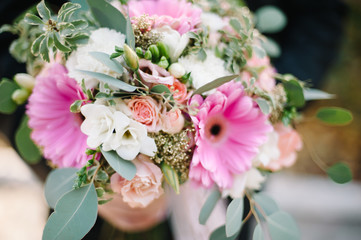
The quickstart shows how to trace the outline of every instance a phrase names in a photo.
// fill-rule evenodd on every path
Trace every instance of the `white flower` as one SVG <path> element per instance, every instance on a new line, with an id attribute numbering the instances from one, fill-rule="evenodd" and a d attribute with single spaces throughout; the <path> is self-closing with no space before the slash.
<path id="1" fill-rule="evenodd" d="M 170 58 L 172 62 L 177 62 L 177 61 L 179 57 L 183 52 L 187 45 L 189 41 L 189 38 L 187 34 L 180 35 L 178 31 L 174 30 L 169 26 L 163 26 L 160 28 L 154 29 L 153 32 L 161 33 L 162 37 L 162 42 L 168 46 L 169 48 L 169 52 Z"/>
<path id="2" fill-rule="evenodd" d="M 147 136 L 147 131 L 146 126 L 128 118 L 125 114 L 119 111 L 114 112 L 115 131 L 107 141 L 103 143 L 103 150 L 108 151 L 115 150 L 120 157 L 126 160 L 133 160 L 140 153 L 150 156 L 154 156 L 154 155 L 157 150 L 156 145 L 154 139 Z"/>
<path id="3" fill-rule="evenodd" d="M 84 134 L 88 135 L 87 141 L 87 145 L 91 148 L 96 148 L 109 139 L 110 139 L 115 128 L 114 113 L 113 109 L 103 105 L 97 104 L 88 104 L 81 107 L 81 112 L 85 118 L 85 119 L 81 125 L 81 130 Z"/>
<path id="4" fill-rule="evenodd" d="M 278 147 L 278 143 L 279 137 L 278 133 L 275 131 L 273 131 L 268 134 L 268 139 L 266 143 L 262 145 L 259 149 L 259 153 L 257 155 L 253 160 L 253 165 L 255 166 L 264 165 L 262 166 L 267 166 L 271 161 L 275 159 L 279 159 L 280 155 L 280 151 Z"/>
<path id="5" fill-rule="evenodd" d="M 210 32 L 216 32 L 226 26 L 226 25 L 222 18 L 218 15 L 214 13 L 206 12 L 202 12 L 201 19 L 202 19 L 202 23 L 210 29 Z"/>
<path id="6" fill-rule="evenodd" d="M 226 76 L 231 75 L 231 73 L 225 69 L 223 60 L 215 56 L 214 52 L 210 50 L 206 50 L 207 58 L 203 62 L 198 59 L 197 55 L 192 54 L 181 58 L 177 61 L 185 68 L 187 72 L 191 72 L 193 87 L 197 89 L 206 84 L 218 78 Z"/>
<path id="7" fill-rule="evenodd" d="M 96 87 L 99 82 L 98 80 L 76 70 L 83 70 L 103 73 L 115 77 L 119 77 L 119 74 L 113 71 L 90 55 L 89 52 L 101 52 L 109 54 L 113 53 L 115 46 L 123 47 L 125 40 L 125 35 L 110 29 L 106 28 L 99 28 L 91 33 L 88 43 L 80 47 L 70 55 L 66 63 L 66 66 L 69 71 L 68 75 L 73 78 L 80 84 L 83 78 L 87 88 L 92 88 Z"/>
<path id="8" fill-rule="evenodd" d="M 172 76 L 174 76 L 176 78 L 181 78 L 184 74 L 185 76 L 186 72 L 184 68 L 181 64 L 177 63 L 173 63 L 173 65 L 172 63 L 168 70 Z"/>
<path id="9" fill-rule="evenodd" d="M 254 190 L 258 190 L 260 189 L 262 184 L 265 180 L 265 178 L 260 172 L 260 171 L 255 168 L 251 168 L 250 170 L 244 173 L 237 175 L 234 176 L 234 180 L 233 185 L 231 189 L 225 189 L 221 192 L 224 197 L 229 195 L 233 198 L 243 198 L 245 189 Z"/>

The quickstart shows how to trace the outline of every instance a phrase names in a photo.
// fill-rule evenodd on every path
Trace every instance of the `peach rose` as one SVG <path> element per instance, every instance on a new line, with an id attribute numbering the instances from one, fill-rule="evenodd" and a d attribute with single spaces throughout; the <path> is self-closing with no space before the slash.
<path id="1" fill-rule="evenodd" d="M 136 159 L 132 161 L 135 165 L 137 169 L 136 176 L 130 181 L 126 180 L 116 173 L 112 175 L 111 180 L 111 187 L 113 191 L 122 195 L 123 201 L 129 204 L 129 206 L 133 208 L 138 207 L 145 208 L 156 199 L 160 197 L 164 192 L 162 185 L 162 179 L 163 175 L 159 167 L 158 167 L 150 161 L 149 157 L 139 154 Z"/>
<path id="2" fill-rule="evenodd" d="M 266 167 L 271 170 L 275 171 L 279 170 L 284 167 L 289 167 L 293 165 L 296 161 L 297 155 L 296 151 L 301 150 L 303 145 L 302 140 L 296 130 L 289 126 L 285 126 L 281 123 L 277 124 L 274 127 L 279 136 L 278 143 L 278 147 L 280 151 L 280 157 L 277 159 L 271 161 Z"/>
<path id="3" fill-rule="evenodd" d="M 180 109 L 173 109 L 169 111 L 162 115 L 162 130 L 167 133 L 172 134 L 180 132 L 183 128 L 184 124 L 184 118 Z"/>
<path id="4" fill-rule="evenodd" d="M 173 94 L 174 99 L 179 103 L 183 103 L 187 100 L 189 96 L 187 92 L 187 88 L 185 84 L 181 83 L 179 80 L 175 80 L 173 84 L 174 85 L 167 85 L 167 86 Z"/>
<path id="5" fill-rule="evenodd" d="M 127 104 L 132 114 L 132 118 L 138 122 L 142 124 L 146 125 L 148 131 L 151 132 L 158 132 L 160 129 L 160 106 L 157 102 L 157 101 L 152 98 L 148 96 L 136 96 L 138 97 L 134 97 L 130 100 L 126 100 Z"/>

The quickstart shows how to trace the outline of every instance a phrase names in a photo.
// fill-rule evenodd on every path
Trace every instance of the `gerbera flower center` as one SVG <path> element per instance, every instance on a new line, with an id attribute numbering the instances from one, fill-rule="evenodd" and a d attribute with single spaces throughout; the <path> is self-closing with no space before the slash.
<path id="1" fill-rule="evenodd" d="M 210 142 L 214 143 L 218 143 L 225 139 L 228 127 L 227 126 L 226 120 L 221 116 L 214 116 L 210 118 L 209 118 L 205 125 L 205 136 Z"/>

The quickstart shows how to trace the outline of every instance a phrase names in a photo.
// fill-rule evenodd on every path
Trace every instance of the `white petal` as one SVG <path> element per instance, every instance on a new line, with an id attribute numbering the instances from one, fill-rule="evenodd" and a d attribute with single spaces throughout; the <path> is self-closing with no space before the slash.
<path id="1" fill-rule="evenodd" d="M 142 141 L 141 146 L 140 152 L 146 155 L 153 157 L 155 154 L 157 150 L 157 148 L 154 139 L 150 138 L 151 137 L 147 137 Z"/>
<path id="2" fill-rule="evenodd" d="M 117 154 L 122 158 L 126 160 L 130 160 L 130 161 L 134 159 L 138 154 L 140 149 L 140 145 L 122 145 L 116 149 Z"/>
<path id="3" fill-rule="evenodd" d="M 117 131 L 124 131 L 124 130 L 129 124 L 130 123 L 130 119 L 123 113 L 119 111 L 117 111 L 114 113 L 115 129 Z"/>

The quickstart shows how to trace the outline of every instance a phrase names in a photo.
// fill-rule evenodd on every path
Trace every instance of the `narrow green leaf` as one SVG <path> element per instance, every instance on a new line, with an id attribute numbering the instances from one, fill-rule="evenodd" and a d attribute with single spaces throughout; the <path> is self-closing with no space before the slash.
<path id="1" fill-rule="evenodd" d="M 209 91 L 218 87 L 238 77 L 238 75 L 229 75 L 231 76 L 227 76 L 219 78 L 216 79 L 211 82 L 204 85 L 196 90 L 193 94 L 193 95 L 197 94 L 201 94 L 205 92 Z"/>
<path id="2" fill-rule="evenodd" d="M 332 99 L 336 98 L 336 95 L 334 94 L 330 94 L 326 92 L 317 89 L 307 88 L 303 90 L 305 100 L 308 101 L 313 100 L 317 100 Z"/>
<path id="3" fill-rule="evenodd" d="M 50 173 L 47 178 L 45 183 L 45 187 L 44 191 L 46 200 L 49 206 L 54 209 L 58 200 L 66 193 L 72 190 L 73 188 L 74 183 L 77 176 L 76 173 L 79 170 L 75 168 L 64 168 L 60 169 L 56 169 L 50 172 Z"/>
<path id="4" fill-rule="evenodd" d="M 285 212 L 281 211 L 279 211 L 267 217 L 267 223 L 271 237 L 272 239 L 283 240 L 299 240 L 300 238 L 300 234 L 296 224 L 292 216 Z"/>
<path id="5" fill-rule="evenodd" d="M 131 22 L 129 15 L 126 20 L 126 43 L 133 49 L 135 49 L 135 38 L 134 33 Z"/>
<path id="6" fill-rule="evenodd" d="M 225 225 L 222 226 L 213 231 L 210 237 L 210 240 L 232 240 L 236 239 L 239 233 L 240 232 L 238 232 L 232 236 L 228 237 L 227 237 L 226 233 L 226 229 Z"/>
<path id="7" fill-rule="evenodd" d="M 28 162 L 32 164 L 38 163 L 41 159 L 41 154 L 39 150 L 30 137 L 31 131 L 31 130 L 28 126 L 28 117 L 25 115 L 23 118 L 21 123 L 15 134 L 15 143 L 18 150 L 22 158 Z"/>
<path id="8" fill-rule="evenodd" d="M 69 239 L 82 239 L 95 223 L 97 217 L 98 205 L 96 190 L 93 184 L 88 185 L 83 187 L 69 192 L 59 199 L 55 207 L 55 211 L 50 216 L 43 232 L 42 240 Z"/>
<path id="9" fill-rule="evenodd" d="M 123 14 L 118 10 L 110 4 L 108 3 L 104 0 L 87 0 L 89 7 L 95 18 L 99 23 L 101 27 L 106 27 L 112 29 L 113 29 L 124 34 L 128 33 L 127 32 L 127 21 Z"/>
<path id="10" fill-rule="evenodd" d="M 213 190 L 208 197 L 202 208 L 200 212 L 199 219 L 199 223 L 203 225 L 206 223 L 213 210 L 221 196 L 220 192 L 217 190 Z"/>
<path id="11" fill-rule="evenodd" d="M 234 18 L 231 18 L 231 20 L 229 22 L 232 27 L 235 31 L 239 33 L 242 29 L 242 26 L 238 19 Z"/>
<path id="12" fill-rule="evenodd" d="M 88 42 L 89 36 L 88 34 L 84 33 L 79 33 L 74 35 L 73 35 L 70 37 L 65 37 L 66 41 L 67 42 L 71 45 L 79 45 L 86 44 Z"/>
<path id="13" fill-rule="evenodd" d="M 65 52 L 70 52 L 71 50 L 70 48 L 66 46 L 62 43 L 61 43 L 59 39 L 61 37 L 57 34 L 55 34 L 54 37 L 54 43 L 56 48 L 61 51 L 67 53 Z"/>
<path id="14" fill-rule="evenodd" d="M 116 58 L 122 55 L 122 53 L 115 52 L 117 53 L 112 53 L 110 56 L 111 60 L 112 59 Z"/>
<path id="15" fill-rule="evenodd" d="M 37 39 L 36 38 L 32 44 L 31 49 L 31 53 L 36 56 L 39 54 L 40 44 L 45 38 L 45 34 L 41 34 Z"/>
<path id="16" fill-rule="evenodd" d="M 71 37 L 75 32 L 76 31 L 75 27 L 72 23 L 66 22 L 62 22 L 58 24 L 59 29 L 59 33 L 58 34 L 63 37 Z"/>
<path id="17" fill-rule="evenodd" d="M 107 54 L 102 52 L 89 52 L 90 55 L 98 61 L 100 62 L 112 70 L 120 74 L 123 74 L 124 70 L 123 71 L 123 66 L 117 61 L 110 58 L 110 55 Z"/>
<path id="18" fill-rule="evenodd" d="M 99 205 L 103 205 L 111 201 L 112 200 L 114 199 L 112 198 L 104 200 L 99 200 L 98 203 Z"/>
<path id="19" fill-rule="evenodd" d="M 43 20 L 48 21 L 50 19 L 51 15 L 50 11 L 46 6 L 44 0 L 42 0 L 37 6 L 37 8 L 36 6 L 38 12 L 40 16 Z"/>
<path id="20" fill-rule="evenodd" d="M 267 195 L 263 193 L 257 193 L 253 195 L 253 199 L 255 200 L 256 204 L 255 209 L 257 213 L 260 218 L 265 219 L 265 217 L 270 215 L 280 210 L 279 209 L 279 208 L 275 201 L 270 197 Z M 263 215 L 265 214 L 266 216 Z"/>
<path id="21" fill-rule="evenodd" d="M 233 236 L 238 232 L 240 231 L 242 224 L 243 215 L 244 207 L 243 199 L 238 198 L 234 198 L 227 208 L 226 217 L 226 236 L 229 237 Z"/>
<path id="22" fill-rule="evenodd" d="M 12 95 L 15 90 L 19 88 L 15 83 L 7 79 L 3 78 L 1 82 L 0 83 L 0 111 L 1 113 L 10 114 L 14 112 L 17 108 L 18 105 L 12 100 Z"/>
<path id="23" fill-rule="evenodd" d="M 345 109 L 337 107 L 326 107 L 318 110 L 316 114 L 317 119 L 318 119 L 324 123 L 331 125 L 339 126 L 343 126 L 348 124 L 352 122 L 353 118 L 352 113 L 349 111 Z"/>
<path id="24" fill-rule="evenodd" d="M 24 18 L 24 21 L 29 24 L 32 25 L 39 25 L 44 24 L 42 20 L 37 16 L 33 14 L 29 13 L 27 13 Z"/>
<path id="25" fill-rule="evenodd" d="M 50 62 L 49 54 L 48 43 L 48 37 L 50 36 L 46 36 L 42 41 L 40 44 L 40 55 L 43 60 L 47 62 Z"/>
<path id="26" fill-rule="evenodd" d="M 339 162 L 328 168 L 327 171 L 328 176 L 335 182 L 341 184 L 343 184 L 351 181 L 352 179 L 352 174 L 351 170 L 347 164 L 340 162 Z"/>
<path id="27" fill-rule="evenodd" d="M 305 102 L 304 96 L 303 93 L 303 89 L 299 82 L 297 80 L 293 79 L 292 79 L 288 81 L 283 81 L 284 88 L 286 92 L 287 97 L 287 101 L 290 106 L 299 107 L 300 107 L 304 106 Z"/>
<path id="28" fill-rule="evenodd" d="M 72 21 L 71 23 L 75 28 L 76 30 L 80 30 L 85 29 L 88 25 L 88 23 L 84 20 L 79 19 L 79 20 Z"/>
<path id="29" fill-rule="evenodd" d="M 265 99 L 261 98 L 258 98 L 255 100 L 258 105 L 263 113 L 267 115 L 268 114 L 270 113 L 270 108 L 269 104 Z"/>
<path id="30" fill-rule="evenodd" d="M 165 178 L 166 182 L 173 188 L 177 195 L 178 194 L 180 193 L 179 188 L 179 180 L 177 172 L 171 167 L 167 164 L 163 162 L 161 165 L 161 168 Z"/>
<path id="31" fill-rule="evenodd" d="M 64 4 L 63 4 L 58 12 L 58 20 L 62 21 L 60 22 L 64 22 L 68 21 L 76 10 L 81 8 L 80 4 L 73 3 L 69 2 L 68 2 Z"/>
<path id="32" fill-rule="evenodd" d="M 82 70 L 77 70 L 87 75 L 95 78 L 104 83 L 106 83 L 127 92 L 132 92 L 136 90 L 137 88 L 137 87 L 130 85 L 118 79 L 112 77 L 108 75 L 101 73 L 93 72 Z"/>
<path id="33" fill-rule="evenodd" d="M 115 151 L 104 151 L 101 147 L 101 151 L 103 155 L 111 167 L 121 176 L 129 181 L 133 179 L 136 174 L 136 168 L 134 164 L 130 161 L 125 160 L 120 157 Z"/>

